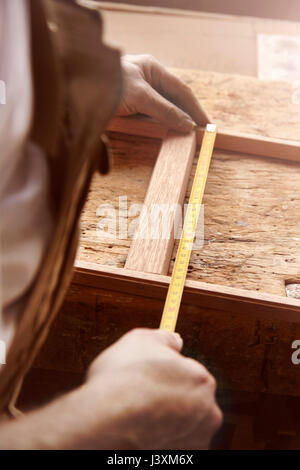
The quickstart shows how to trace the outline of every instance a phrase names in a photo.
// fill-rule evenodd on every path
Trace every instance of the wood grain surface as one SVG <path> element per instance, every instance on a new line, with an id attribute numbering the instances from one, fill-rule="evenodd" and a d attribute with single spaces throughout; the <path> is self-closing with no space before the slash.
<path id="1" fill-rule="evenodd" d="M 279 160 L 275 162 L 268 159 L 217 151 L 213 157 L 204 199 L 205 209 L 205 242 L 202 249 L 192 254 L 188 278 L 226 286 L 237 287 L 285 296 L 285 279 L 299 278 L 300 268 L 300 166 L 295 163 L 289 163 Z M 263 82 L 252 78 L 204 72 L 176 71 L 177 75 L 191 86 L 214 122 L 228 129 L 270 137 L 300 140 L 300 106 L 292 103 L 292 90 L 290 84 L 277 82 Z M 160 145 L 159 139 L 136 137 L 110 133 L 111 147 L 114 163 L 111 174 L 106 177 L 95 176 L 89 199 L 82 217 L 82 234 L 78 258 L 85 261 L 122 267 L 125 263 L 131 240 L 109 240 L 99 237 L 96 228 L 101 218 L 95 214 L 98 204 L 112 202 L 117 206 L 119 195 L 127 195 L 129 204 L 143 202 Z M 189 184 L 191 185 L 195 161 Z"/>
<path id="2" fill-rule="evenodd" d="M 191 168 L 195 157 L 196 143 L 196 132 L 184 135 L 169 132 L 162 144 L 152 175 L 144 202 L 144 205 L 137 228 L 135 232 L 125 264 L 125 268 L 142 272 L 161 274 L 168 274 L 170 259 L 174 244 L 174 234 L 177 230 L 179 225 L 177 218 L 177 209 L 181 210 L 185 197 L 188 182 L 190 178 Z"/>

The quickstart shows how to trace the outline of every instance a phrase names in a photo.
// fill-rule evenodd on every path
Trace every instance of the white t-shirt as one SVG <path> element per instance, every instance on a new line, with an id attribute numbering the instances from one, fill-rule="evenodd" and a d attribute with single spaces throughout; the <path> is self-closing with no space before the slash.
<path id="1" fill-rule="evenodd" d="M 5 84 L 6 104 L 0 104 L 0 341 L 5 341 L 7 350 L 13 334 L 16 316 L 21 315 L 25 296 L 36 274 L 52 230 L 52 222 L 48 202 L 49 176 L 45 155 L 32 143 L 25 141 L 32 117 L 32 84 L 30 64 L 30 36 L 28 4 L 27 0 L 0 0 L 0 78 Z"/>

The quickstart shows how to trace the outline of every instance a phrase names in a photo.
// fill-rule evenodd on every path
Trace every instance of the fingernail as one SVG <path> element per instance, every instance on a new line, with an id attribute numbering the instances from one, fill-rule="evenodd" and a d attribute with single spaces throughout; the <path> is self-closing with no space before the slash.
<path id="1" fill-rule="evenodd" d="M 173 333 L 175 337 L 177 342 L 180 346 L 181 348 L 183 344 L 183 340 L 180 334 L 176 332 Z"/>
<path id="2" fill-rule="evenodd" d="M 194 124 L 192 120 L 188 118 L 184 118 L 182 122 L 181 121 L 180 129 L 185 132 L 189 132 L 193 130 L 194 128 Z"/>
<path id="3" fill-rule="evenodd" d="M 172 333 L 179 339 L 181 340 L 182 338 L 180 334 L 176 332 Z"/>

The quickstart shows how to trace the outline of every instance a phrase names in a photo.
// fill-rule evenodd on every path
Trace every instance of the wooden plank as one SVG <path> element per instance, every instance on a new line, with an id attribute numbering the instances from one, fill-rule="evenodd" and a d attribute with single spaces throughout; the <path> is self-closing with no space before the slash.
<path id="1" fill-rule="evenodd" d="M 130 135 L 142 136 L 147 137 L 160 139 L 164 139 L 167 133 L 167 129 L 158 124 L 158 123 L 150 118 L 146 117 L 140 118 L 129 116 L 131 117 L 117 117 L 111 120 L 107 128 L 108 131 L 115 132 L 119 132 Z"/>
<path id="2" fill-rule="evenodd" d="M 291 161 L 300 162 L 300 142 L 288 140 L 284 140 L 253 135 L 250 134 L 238 133 L 239 132 L 220 129 L 217 136 L 216 143 L 216 148 L 223 150 L 249 154 L 259 156 L 269 157 Z M 199 129 L 197 132 L 197 139 L 202 139 L 203 129 Z"/>
<path id="3" fill-rule="evenodd" d="M 161 274 L 167 274 L 174 243 L 174 234 L 176 230 L 176 210 L 179 205 L 181 210 L 185 195 L 196 148 L 196 136 L 194 132 L 185 135 L 175 133 L 170 131 L 164 140 L 154 168 L 135 235 L 131 245 L 124 268 L 145 272 Z"/>
<path id="4" fill-rule="evenodd" d="M 300 323 L 300 300 L 265 293 L 218 285 L 187 279 L 186 281 L 182 304 L 218 309 L 226 314 L 236 313 L 243 317 L 252 317 L 260 319 L 281 320 L 279 321 Z M 170 276 L 161 275 L 149 273 L 145 273 L 102 265 L 80 261 L 75 266 L 73 284 L 111 290 L 112 291 L 130 293 L 153 299 L 165 299 L 170 280 Z"/>
<path id="5" fill-rule="evenodd" d="M 246 134 L 241 132 L 222 129 L 218 129 L 218 131 L 215 148 L 221 150 L 230 151 L 287 160 L 291 161 L 300 162 L 300 142 L 291 140 L 278 139 L 251 134 Z M 112 121 L 109 126 L 108 130 L 133 135 L 143 135 L 146 137 L 153 137 L 160 138 L 164 131 L 159 123 L 154 123 L 153 121 L 140 118 L 123 118 L 119 117 Z M 203 128 L 196 128 L 197 140 L 197 144 L 201 143 L 204 130 Z"/>

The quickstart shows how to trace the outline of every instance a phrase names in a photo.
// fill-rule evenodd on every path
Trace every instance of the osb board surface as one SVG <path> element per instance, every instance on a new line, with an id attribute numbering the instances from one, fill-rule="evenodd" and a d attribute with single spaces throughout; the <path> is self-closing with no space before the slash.
<path id="1" fill-rule="evenodd" d="M 187 83 L 192 89 L 213 121 L 220 127 L 247 133 L 276 138 L 300 140 L 300 106 L 295 99 L 298 95 L 292 83 L 277 81 L 260 81 L 255 78 L 242 76 L 190 70 L 171 69 L 174 73 Z"/>
<path id="2" fill-rule="evenodd" d="M 97 216 L 97 211 L 101 205 L 110 204 L 115 207 L 118 220 L 116 229 L 119 233 L 119 217 L 124 220 L 124 216 L 118 209 L 120 196 L 126 196 L 128 207 L 132 204 L 143 203 L 155 161 L 161 144 L 160 140 L 129 136 L 122 134 L 110 134 L 111 172 L 106 176 L 95 175 L 90 190 L 87 202 L 81 218 L 81 238 L 77 257 L 81 260 L 120 267 L 124 266 L 131 241 L 127 239 L 109 239 L 99 234 L 98 225 L 104 217 Z M 129 217 L 128 225 L 132 222 L 135 217 Z M 108 211 L 105 216 L 109 217 Z"/>
<path id="3" fill-rule="evenodd" d="M 211 165 L 204 198 L 205 224 L 203 248 L 192 252 L 189 268 L 189 278 L 222 285 L 245 288 L 285 296 L 285 280 L 300 277 L 300 165 L 286 163 L 265 158 L 256 158 L 254 163 L 252 156 L 244 156 L 237 161 L 237 157 L 226 153 L 216 152 Z M 177 247 L 176 242 L 173 254 L 174 259 Z M 195 162 L 192 173 L 195 173 Z M 170 270 L 174 264 L 172 260 Z"/>
<path id="4" fill-rule="evenodd" d="M 300 272 L 300 165 L 243 155 L 215 152 L 210 171 L 204 200 L 205 206 L 205 243 L 203 249 L 192 254 L 188 277 L 212 283 L 284 295 L 284 279 L 297 277 Z M 300 106 L 292 103 L 292 90 L 290 84 L 275 82 L 260 82 L 256 79 L 214 73 L 176 70 L 176 73 L 190 85 L 212 118 L 220 127 L 277 138 L 300 139 Z M 98 205 L 108 203 L 118 206 L 118 197 L 126 195 L 128 199 L 128 207 L 132 203 L 142 203 L 147 189 L 155 159 L 159 150 L 159 142 L 155 140 L 126 136 L 119 134 L 111 134 L 111 147 L 114 163 L 111 173 L 105 177 L 95 176 L 87 204 L 82 217 L 82 230 L 78 258 L 87 261 L 123 267 L 131 240 L 108 240 L 98 235 L 96 227 L 102 218 L 96 213 Z M 190 184 L 195 167 L 194 163 Z"/>

